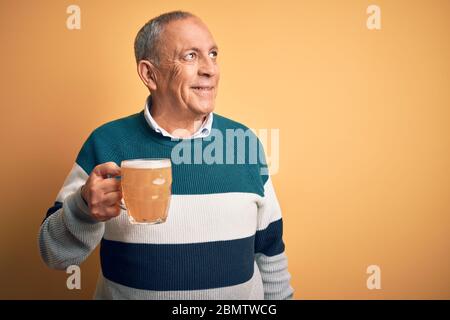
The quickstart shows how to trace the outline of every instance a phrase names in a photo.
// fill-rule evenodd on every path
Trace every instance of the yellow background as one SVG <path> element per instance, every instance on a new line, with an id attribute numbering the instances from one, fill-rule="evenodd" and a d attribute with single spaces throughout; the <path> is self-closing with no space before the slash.
<path id="1" fill-rule="evenodd" d="M 39 259 L 37 243 L 38 229 L 47 209 L 53 202 L 83 142 L 94 128 L 106 122 L 141 110 L 148 93 L 136 74 L 132 41 L 140 27 L 149 19 L 166 11 L 180 9 L 192 11 L 206 21 L 220 48 L 221 82 L 216 111 L 254 128 L 280 128 L 280 169 L 273 179 L 283 211 L 285 226 L 284 236 L 296 299 L 345 299 L 450 298 L 450 78 L 450 1 L 363 1 L 118 1 L 34 1 L 0 0 L 1 66 L 1 155 L 0 298 L 52 298 L 75 299 L 92 297 L 99 267 L 97 250 L 81 267 L 82 290 L 66 290 L 66 273 L 48 269 Z M 374 3 L 381 7 L 382 30 L 372 32 L 366 28 L 366 7 Z M 81 30 L 68 30 L 66 9 L 72 3 L 81 7 Z M 368 290 L 366 268 L 373 263 L 381 268 L 381 290 Z"/>

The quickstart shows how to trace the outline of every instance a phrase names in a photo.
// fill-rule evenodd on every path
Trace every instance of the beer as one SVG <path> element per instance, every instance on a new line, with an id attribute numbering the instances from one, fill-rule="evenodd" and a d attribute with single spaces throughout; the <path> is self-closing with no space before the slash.
<path id="1" fill-rule="evenodd" d="M 137 159 L 135 160 L 126 160 L 121 162 L 121 185 L 123 198 L 130 222 L 136 224 L 153 224 L 165 222 L 167 217 L 170 202 L 172 179 L 170 159 Z"/>

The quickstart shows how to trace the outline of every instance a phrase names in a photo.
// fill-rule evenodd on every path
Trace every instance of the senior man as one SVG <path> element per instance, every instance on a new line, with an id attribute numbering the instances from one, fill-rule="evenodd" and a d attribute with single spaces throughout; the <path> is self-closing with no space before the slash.
<path id="1" fill-rule="evenodd" d="M 213 112 L 219 81 L 218 48 L 205 24 L 198 17 L 186 12 L 176 11 L 163 14 L 147 22 L 137 34 L 134 45 L 138 74 L 150 93 L 141 112 L 107 123 L 95 129 L 84 143 L 68 176 L 40 228 L 39 237 L 40 254 L 50 268 L 65 269 L 70 265 L 80 265 L 100 243 L 101 270 L 95 295 L 96 299 L 290 299 L 293 295 L 282 236 L 282 221 L 280 208 L 264 161 L 251 162 L 251 143 L 245 143 L 244 155 L 239 155 L 239 149 L 233 143 L 223 150 L 244 161 L 225 162 L 216 157 L 224 151 L 216 148 L 214 161 L 199 162 L 174 161 L 174 149 L 181 143 L 196 142 L 204 150 L 212 141 L 213 131 L 216 138 L 227 131 L 248 131 L 247 127 Z M 173 179 L 171 203 L 167 222 L 155 225 L 134 225 L 129 222 L 126 211 L 121 209 L 120 169 L 118 165 L 124 159 L 171 158 Z"/>

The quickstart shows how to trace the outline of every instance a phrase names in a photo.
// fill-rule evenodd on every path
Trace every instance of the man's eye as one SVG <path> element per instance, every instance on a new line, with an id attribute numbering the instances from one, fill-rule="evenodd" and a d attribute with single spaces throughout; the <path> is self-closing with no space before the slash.
<path id="1" fill-rule="evenodd" d="M 213 51 L 209 53 L 209 56 L 213 58 L 216 58 L 218 54 L 218 52 L 217 51 Z"/>
<path id="2" fill-rule="evenodd" d="M 192 52 L 193 53 L 188 53 L 185 57 L 185 59 L 189 61 L 195 59 L 196 54 Z"/>

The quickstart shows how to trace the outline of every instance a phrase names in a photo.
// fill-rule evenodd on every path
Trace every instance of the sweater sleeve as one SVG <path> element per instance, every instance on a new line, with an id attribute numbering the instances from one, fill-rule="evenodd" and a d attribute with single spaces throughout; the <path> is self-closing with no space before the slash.
<path id="1" fill-rule="evenodd" d="M 264 185 L 264 197 L 258 205 L 258 215 L 257 230 L 255 238 L 255 259 L 260 271 L 263 280 L 264 294 L 264 299 L 277 300 L 292 299 L 294 291 L 290 284 L 291 275 L 288 271 L 288 266 L 287 257 L 285 253 L 285 246 L 282 238 L 283 232 L 283 224 L 280 207 L 269 175 Z"/>
<path id="2" fill-rule="evenodd" d="M 81 264 L 100 242 L 104 232 L 104 222 L 98 222 L 89 216 L 89 209 L 87 205 L 81 197 L 81 187 L 88 178 L 88 174 L 84 171 L 82 167 L 75 163 L 56 199 L 54 206 L 48 210 L 47 215 L 40 228 L 39 233 L 39 246 L 40 254 L 43 260 L 50 268 L 59 269 L 65 269 L 71 265 L 77 265 Z"/>

